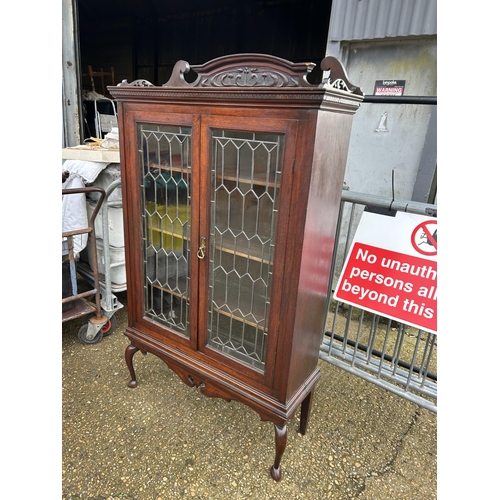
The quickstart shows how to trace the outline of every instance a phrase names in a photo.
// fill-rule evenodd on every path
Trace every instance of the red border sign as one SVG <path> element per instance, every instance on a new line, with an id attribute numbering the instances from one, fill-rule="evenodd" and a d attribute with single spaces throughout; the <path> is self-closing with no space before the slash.
<path id="1" fill-rule="evenodd" d="M 350 257 L 337 286 L 335 295 L 337 299 L 363 308 L 371 311 L 432 332 L 437 332 L 437 262 L 357 242 L 353 246 Z"/>
<path id="2" fill-rule="evenodd" d="M 334 291 L 334 298 L 342 302 L 353 305 L 433 333 L 437 333 L 437 219 L 419 215 L 398 212 L 395 217 L 390 217 L 364 212 L 358 226 L 347 258 Z"/>

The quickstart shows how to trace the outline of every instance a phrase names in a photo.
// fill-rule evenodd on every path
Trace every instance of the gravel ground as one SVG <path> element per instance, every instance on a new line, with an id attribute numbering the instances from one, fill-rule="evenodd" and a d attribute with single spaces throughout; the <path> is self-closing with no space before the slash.
<path id="1" fill-rule="evenodd" d="M 139 385 L 134 389 L 127 388 L 129 375 L 123 355 L 129 340 L 122 334 L 126 326 L 126 291 L 116 295 L 125 307 L 116 313 L 117 326 L 114 332 L 95 345 L 83 345 L 76 334 L 83 323 L 81 318 L 62 324 L 62 500 L 101 499 L 165 500 L 177 498 L 287 500 L 299 499 L 428 500 L 437 498 L 437 415 L 323 361 L 319 360 L 322 376 L 316 389 L 306 436 L 298 434 L 298 414 L 288 424 L 288 442 L 282 461 L 283 479 L 278 483 L 271 479 L 269 470 L 274 458 L 274 430 L 271 422 L 261 422 L 257 414 L 243 404 L 205 397 L 195 388 L 188 387 L 155 355 L 138 353 L 133 357 Z"/>

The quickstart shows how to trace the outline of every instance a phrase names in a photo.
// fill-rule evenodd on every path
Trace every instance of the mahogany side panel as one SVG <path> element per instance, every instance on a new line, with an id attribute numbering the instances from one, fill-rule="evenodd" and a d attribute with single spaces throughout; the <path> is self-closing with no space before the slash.
<path id="1" fill-rule="evenodd" d="M 309 139 L 315 136 L 317 110 L 309 110 L 301 115 L 299 123 L 299 132 L 294 149 L 293 182 L 290 198 L 290 214 L 287 229 L 287 239 L 284 246 L 276 249 L 285 254 L 284 280 L 283 287 L 280 291 L 280 324 L 275 337 L 279 338 L 277 355 L 275 359 L 275 375 L 274 385 L 282 402 L 296 396 L 296 391 L 300 389 L 300 384 L 295 386 L 295 391 L 288 391 L 288 378 L 293 367 L 290 366 L 293 347 L 293 340 L 294 324 L 297 307 L 298 291 L 300 275 L 300 267 L 302 263 L 302 250 L 305 233 L 305 225 L 311 175 L 311 168 L 314 156 L 314 141 Z M 299 396 L 303 398 L 307 395 L 303 393 Z"/>
<path id="2" fill-rule="evenodd" d="M 350 114 L 336 114 L 325 111 L 319 111 L 317 119 L 316 135 L 304 235 L 301 256 L 300 272 L 293 331 L 291 342 L 292 350 L 289 368 L 287 393 L 289 397 L 300 386 L 301 382 L 317 366 L 320 344 L 323 336 L 324 320 L 330 297 L 329 285 L 338 213 L 347 157 L 352 118 Z"/>

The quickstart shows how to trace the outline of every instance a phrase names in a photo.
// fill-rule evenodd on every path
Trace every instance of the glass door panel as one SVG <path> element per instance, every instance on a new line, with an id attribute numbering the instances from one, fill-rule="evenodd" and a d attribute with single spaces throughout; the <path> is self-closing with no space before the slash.
<path id="1" fill-rule="evenodd" d="M 212 130 L 211 199 L 211 220 L 209 278 L 208 345 L 263 371 L 266 349 L 276 225 L 283 144 L 283 135 L 223 130 Z"/>
<path id="2" fill-rule="evenodd" d="M 189 287 L 190 283 L 189 266 L 189 245 L 191 230 L 191 127 L 150 124 L 138 124 L 139 152 L 141 191 L 143 235 L 144 304 L 145 316 L 189 338 Z"/>

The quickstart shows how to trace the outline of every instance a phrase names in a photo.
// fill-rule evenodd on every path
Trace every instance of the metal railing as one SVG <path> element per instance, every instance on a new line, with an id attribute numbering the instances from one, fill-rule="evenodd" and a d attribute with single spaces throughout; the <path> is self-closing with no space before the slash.
<path id="1" fill-rule="evenodd" d="M 326 361 L 431 411 L 437 413 L 437 339 L 436 335 L 340 302 L 331 300 L 330 309 L 325 319 L 325 332 L 319 355 L 322 360 Z M 429 216 L 437 217 L 437 206 L 418 202 L 400 201 L 388 198 L 343 190 L 342 195 L 331 276 L 331 289 L 333 290 L 349 250 L 357 224 L 365 208 L 375 208 L 379 212 L 386 210 L 388 214 L 401 211 Z"/>

